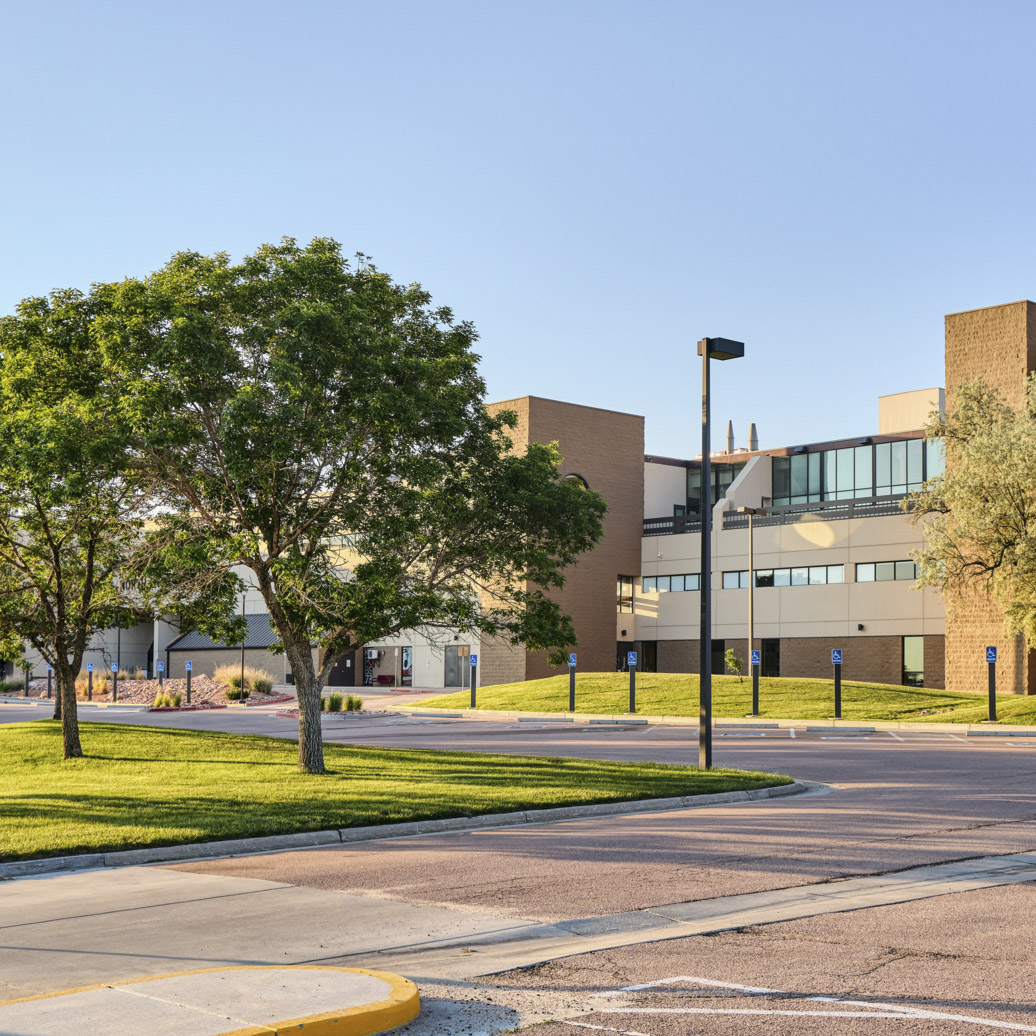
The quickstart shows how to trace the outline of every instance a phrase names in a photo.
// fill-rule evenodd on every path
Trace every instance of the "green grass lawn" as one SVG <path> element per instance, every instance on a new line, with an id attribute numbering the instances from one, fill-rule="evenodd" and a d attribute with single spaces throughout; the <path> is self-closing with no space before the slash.
<path id="1" fill-rule="evenodd" d="M 971 723 L 987 719 L 987 695 L 842 681 L 842 718 L 856 721 L 897 720 Z M 760 716 L 771 718 L 818 720 L 833 718 L 833 680 L 786 678 L 761 678 L 760 683 Z M 568 674 L 538 680 L 478 688 L 477 701 L 479 709 L 560 712 L 568 711 Z M 638 673 L 636 680 L 637 712 L 646 715 L 696 716 L 699 710 L 698 675 Z M 577 675 L 576 704 L 577 712 L 616 714 L 628 711 L 629 677 L 627 673 L 587 673 Z M 725 676 L 713 676 L 713 709 L 715 717 L 742 718 L 751 712 L 751 680 Z M 997 698 L 998 720 L 1013 724 L 1036 724 L 1036 696 L 1005 695 Z M 470 691 L 423 701 L 422 707 L 454 709 L 470 707 Z"/>
<path id="2" fill-rule="evenodd" d="M 478 814 L 759 788 L 789 783 L 790 777 L 722 769 L 706 772 L 670 765 L 324 745 L 329 775 L 305 775 L 297 772 L 297 743 L 280 739 L 95 723 L 80 725 L 85 759 L 62 761 L 60 725 L 51 720 L 0 726 L 0 861 L 19 859 Z"/>

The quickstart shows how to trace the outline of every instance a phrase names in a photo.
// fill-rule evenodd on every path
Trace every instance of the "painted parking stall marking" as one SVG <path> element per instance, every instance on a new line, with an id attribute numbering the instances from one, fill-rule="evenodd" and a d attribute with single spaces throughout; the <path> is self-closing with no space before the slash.
<path id="1" fill-rule="evenodd" d="M 1003 1021 L 986 1017 L 931 1010 L 908 1003 L 862 1000 L 828 994 L 806 994 L 802 992 L 747 985 L 694 976 L 676 976 L 595 994 L 594 998 L 628 1001 L 623 1004 L 596 1009 L 593 1013 L 648 1016 L 710 1015 L 715 1016 L 800 1017 L 848 1019 L 880 1018 L 907 1021 L 938 1021 L 1023 1032 L 1036 1033 L 1036 1025 Z M 794 1009 L 774 1006 L 746 1007 L 653 1006 L 644 1002 L 643 994 L 684 995 L 693 998 L 724 996 L 775 1001 L 792 1000 L 800 1004 L 828 1005 L 823 1007 Z"/>

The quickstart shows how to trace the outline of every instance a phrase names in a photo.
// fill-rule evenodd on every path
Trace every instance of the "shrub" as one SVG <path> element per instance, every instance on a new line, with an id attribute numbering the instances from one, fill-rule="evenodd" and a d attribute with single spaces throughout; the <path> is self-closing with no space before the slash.
<path id="1" fill-rule="evenodd" d="M 354 711 L 361 711 L 363 707 L 363 700 L 358 696 L 348 695 L 346 699 L 346 710 L 351 712 Z"/>
<path id="2" fill-rule="evenodd" d="M 273 677 L 265 671 L 252 669 L 254 670 L 246 670 L 246 676 L 250 689 L 253 693 L 270 694 L 273 688 Z"/>
<path id="3" fill-rule="evenodd" d="M 234 701 L 243 700 L 249 698 L 249 690 L 242 690 L 239 685 L 237 686 L 230 687 L 225 690 L 226 699 Z M 240 679 L 237 683 L 240 684 Z"/>
<path id="4" fill-rule="evenodd" d="M 23 679 L 19 678 L 8 679 L 0 680 L 0 693 L 4 694 L 17 693 L 23 689 L 24 685 Z"/>
<path id="5" fill-rule="evenodd" d="M 241 670 L 240 666 L 232 665 L 225 665 L 218 668 L 214 671 L 213 678 L 216 682 L 223 684 L 227 689 L 227 697 L 230 698 L 230 690 L 235 690 L 240 691 L 241 687 Z"/>
<path id="6" fill-rule="evenodd" d="M 323 712 L 327 710 L 327 699 L 322 696 L 320 700 L 320 710 Z"/>
<path id="7" fill-rule="evenodd" d="M 180 707 L 182 700 L 182 694 L 178 692 L 172 696 L 172 705 L 177 708 Z"/>
<path id="8" fill-rule="evenodd" d="M 174 703 L 168 694 L 160 693 L 155 696 L 152 707 L 158 708 L 161 707 L 171 707 Z"/>
<path id="9" fill-rule="evenodd" d="M 334 692 L 328 698 L 328 703 L 327 707 L 330 712 L 336 713 L 342 711 L 343 701 L 343 697 L 340 693 Z"/>

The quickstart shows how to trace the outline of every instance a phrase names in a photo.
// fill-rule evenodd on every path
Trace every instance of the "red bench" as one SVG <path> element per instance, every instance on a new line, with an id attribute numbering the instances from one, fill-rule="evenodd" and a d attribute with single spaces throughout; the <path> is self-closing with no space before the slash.
<path id="1" fill-rule="evenodd" d="M 375 684 L 381 686 L 390 686 L 394 684 L 394 675 L 380 674 L 374 677 Z"/>

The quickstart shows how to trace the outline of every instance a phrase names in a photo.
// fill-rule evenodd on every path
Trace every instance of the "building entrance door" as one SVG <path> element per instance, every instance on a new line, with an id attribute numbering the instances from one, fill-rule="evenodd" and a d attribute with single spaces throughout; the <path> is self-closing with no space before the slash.
<path id="1" fill-rule="evenodd" d="M 711 671 L 712 675 L 723 675 L 725 671 L 725 640 L 721 639 L 713 639 L 711 642 L 712 655 L 711 660 Z"/>
<path id="2" fill-rule="evenodd" d="M 355 652 L 350 652 L 336 661 L 328 677 L 327 685 L 335 687 L 354 687 L 356 679 L 355 660 Z"/>
<path id="3" fill-rule="evenodd" d="M 470 687 L 470 667 L 469 663 L 470 645 L 451 645 L 445 649 L 444 670 L 444 687 L 451 687 L 466 688 Z"/>

